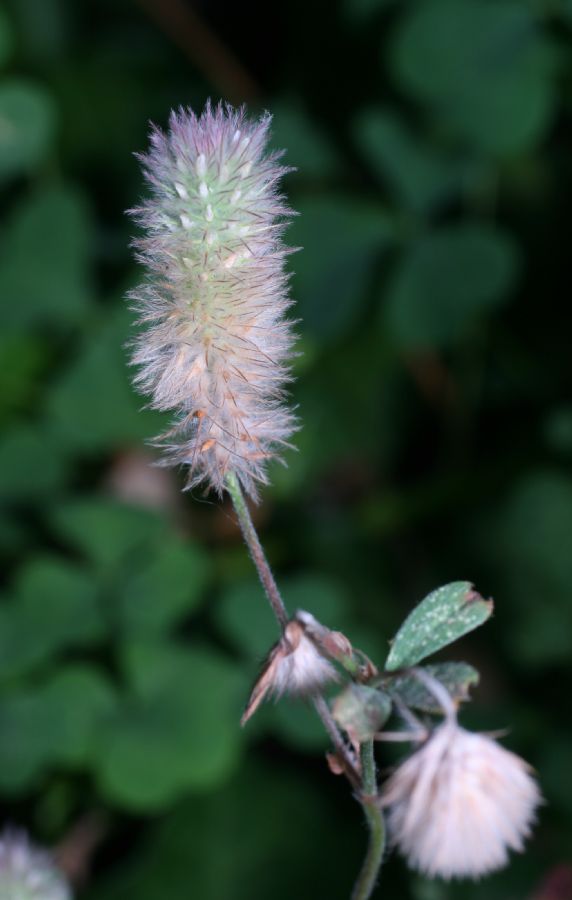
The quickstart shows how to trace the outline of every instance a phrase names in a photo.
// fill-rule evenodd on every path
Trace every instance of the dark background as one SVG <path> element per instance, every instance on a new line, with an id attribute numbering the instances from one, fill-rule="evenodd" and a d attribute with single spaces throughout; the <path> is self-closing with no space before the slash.
<path id="1" fill-rule="evenodd" d="M 451 651 L 480 668 L 483 680 L 463 720 L 476 729 L 511 728 L 505 743 L 536 766 L 547 802 L 527 852 L 501 874 L 476 884 L 431 883 L 410 873 L 396 856 L 388 861 L 376 896 L 417 900 L 559 900 L 572 897 L 572 775 L 569 662 L 572 649 L 572 438 L 569 208 L 572 195 L 572 4 L 567 0 L 355 0 L 273 3 L 166 0 L 7 0 L 0 9 L 0 184 L 2 190 L 0 388 L 0 553 L 4 597 L 0 609 L 0 783 L 5 821 L 22 824 L 42 843 L 57 847 L 67 869 L 93 864 L 78 893 L 90 900 L 268 900 L 347 897 L 367 840 L 358 805 L 323 763 L 324 739 L 310 712 L 296 703 L 267 707 L 241 732 L 237 723 L 251 680 L 276 631 L 229 510 L 208 497 L 181 495 L 181 474 L 152 468 L 147 440 L 165 424 L 131 392 L 124 348 L 132 319 L 122 296 L 141 276 L 128 249 L 133 228 L 124 213 L 144 191 L 134 151 L 145 149 L 150 119 L 164 127 L 171 107 L 224 99 L 274 113 L 274 140 L 297 170 L 284 186 L 299 216 L 288 230 L 289 243 L 305 248 L 290 261 L 300 336 L 293 393 L 303 424 L 286 469 L 278 468 L 254 515 L 290 607 L 308 608 L 382 662 L 391 636 L 410 607 L 440 583 L 467 578 L 497 602 L 494 619 Z M 381 750 L 380 766 L 388 766 L 395 753 Z"/>

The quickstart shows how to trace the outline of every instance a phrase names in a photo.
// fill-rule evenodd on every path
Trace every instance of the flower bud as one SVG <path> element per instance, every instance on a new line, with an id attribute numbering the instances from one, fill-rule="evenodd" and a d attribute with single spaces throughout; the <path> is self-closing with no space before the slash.
<path id="1" fill-rule="evenodd" d="M 65 882 L 47 854 L 30 846 L 26 836 L 19 832 L 5 831 L 0 840 L 0 900 L 70 900 L 71 894 Z"/>
<path id="2" fill-rule="evenodd" d="M 152 397 L 151 406 L 176 413 L 171 431 L 156 440 L 166 451 L 164 463 L 188 466 L 188 488 L 203 482 L 221 493 L 227 473 L 234 473 L 247 493 L 256 497 L 256 483 L 266 482 L 266 461 L 279 455 L 295 429 L 295 419 L 284 403 L 283 392 L 293 337 L 285 313 L 289 306 L 284 260 L 288 250 L 281 241 L 284 220 L 290 213 L 275 185 L 287 170 L 278 164 L 279 154 L 266 152 L 270 115 L 249 122 L 242 110 L 208 106 L 199 117 L 189 110 L 171 113 L 169 132 L 152 131 L 150 151 L 141 157 L 152 197 L 133 213 L 146 234 L 135 242 L 149 273 L 148 282 L 130 294 L 144 329 L 136 339 L 133 361 L 140 369 L 134 383 Z"/>
<path id="3" fill-rule="evenodd" d="M 337 680 L 338 676 L 336 670 L 319 648 L 312 636 L 312 632 L 318 628 L 322 634 L 327 631 L 314 617 L 301 611 L 287 623 L 281 638 L 269 653 L 261 674 L 255 684 L 241 720 L 242 726 L 246 723 L 267 695 L 281 696 L 287 694 L 298 696 L 305 696 L 317 693 L 328 683 Z"/>
<path id="4" fill-rule="evenodd" d="M 388 807 L 388 827 L 393 842 L 406 857 L 411 867 L 431 876 L 474 878 L 503 867 L 508 861 L 508 850 L 522 851 L 524 840 L 528 835 L 542 796 L 526 762 L 487 736 L 472 733 L 458 726 L 454 718 L 449 718 L 433 732 L 424 746 L 399 766 L 384 786 L 381 802 Z"/>

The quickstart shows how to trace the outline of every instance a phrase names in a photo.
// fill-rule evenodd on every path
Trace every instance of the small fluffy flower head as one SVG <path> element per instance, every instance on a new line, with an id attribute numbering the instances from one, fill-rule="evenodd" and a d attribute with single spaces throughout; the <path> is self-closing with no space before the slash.
<path id="1" fill-rule="evenodd" d="M 389 779 L 384 788 L 383 801 L 388 808 L 388 826 L 393 842 L 406 857 L 411 867 L 431 876 L 475 878 L 503 867 L 508 861 L 508 850 L 522 851 L 541 798 L 538 787 L 526 762 L 487 736 L 468 732 L 451 719 L 436 729 L 425 745 L 405 761 Z"/>
<path id="2" fill-rule="evenodd" d="M 257 483 L 266 482 L 265 463 L 287 445 L 296 423 L 290 410 L 285 406 L 283 393 L 292 341 L 291 325 L 284 315 L 289 306 L 284 262 L 287 251 L 281 238 L 285 216 L 291 215 L 276 187 L 286 169 L 277 163 L 281 154 L 269 154 L 266 148 L 270 116 L 251 122 L 240 109 L 207 106 L 200 116 L 185 110 L 172 113 L 168 132 L 152 130 L 150 151 L 141 158 L 152 195 L 134 214 L 145 233 L 135 244 L 149 273 L 148 282 L 131 293 L 143 330 L 136 340 L 133 361 L 139 368 L 135 381 L 142 391 L 151 395 L 153 408 L 175 412 L 172 430 L 157 440 L 166 451 L 165 463 L 188 466 L 188 487 L 203 482 L 221 492 L 226 474 L 233 472 L 247 492 L 255 496 Z"/>
<path id="3" fill-rule="evenodd" d="M 0 839 L 0 900 L 70 900 L 71 895 L 67 886 L 46 853 L 31 847 L 25 835 L 17 832 L 6 831 Z"/>
<path id="4" fill-rule="evenodd" d="M 327 683 L 337 680 L 337 674 L 335 668 L 319 649 L 312 636 L 314 628 L 324 632 L 328 631 L 309 614 L 300 611 L 287 624 L 281 638 L 271 651 L 263 667 L 262 673 L 254 686 L 242 719 L 243 726 L 253 714 L 267 695 L 281 696 L 285 694 L 304 696 L 319 692 Z"/>

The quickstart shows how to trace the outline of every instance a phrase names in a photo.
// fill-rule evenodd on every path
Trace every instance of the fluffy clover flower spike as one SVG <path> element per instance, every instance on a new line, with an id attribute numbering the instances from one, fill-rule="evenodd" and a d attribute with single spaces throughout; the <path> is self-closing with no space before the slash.
<path id="1" fill-rule="evenodd" d="M 132 361 L 140 368 L 134 381 L 140 390 L 151 395 L 153 408 L 175 412 L 172 430 L 156 439 L 166 452 L 163 463 L 188 467 L 188 488 L 203 482 L 222 493 L 226 473 L 233 472 L 247 492 L 255 498 L 257 483 L 266 483 L 265 463 L 283 450 L 296 427 L 294 416 L 283 401 L 293 338 L 291 322 L 284 317 L 290 303 L 284 264 L 288 250 L 281 241 L 285 218 L 291 214 L 276 186 L 286 169 L 278 163 L 281 153 L 267 153 L 269 114 L 251 122 L 242 110 L 208 106 L 200 116 L 182 109 L 171 114 L 169 131 L 152 130 L 150 151 L 141 158 L 152 196 L 132 213 L 145 233 L 135 244 L 150 276 L 145 284 L 131 293 L 143 330 L 136 339 Z"/>
<path id="2" fill-rule="evenodd" d="M 390 777 L 383 790 L 383 804 L 388 807 L 388 828 L 393 841 L 406 857 L 411 867 L 428 875 L 445 878 L 464 877 L 477 878 L 502 867 L 508 862 L 508 850 L 522 851 L 541 798 L 538 787 L 525 761 L 502 747 L 491 738 L 464 730 L 451 717 L 437 727 L 424 746 L 407 759 Z"/>
<path id="3" fill-rule="evenodd" d="M 26 836 L 18 832 L 6 831 L 0 838 L 0 900 L 70 900 L 71 894 L 65 882 L 56 869 L 48 855 L 30 846 Z"/>
<path id="4" fill-rule="evenodd" d="M 309 613 L 299 611 L 287 624 L 281 638 L 271 650 L 263 666 L 261 674 L 255 684 L 240 723 L 244 725 L 268 695 L 279 697 L 286 693 L 298 696 L 305 696 L 320 692 L 327 683 L 337 680 L 337 672 L 325 654 L 324 647 L 328 641 L 336 647 L 340 642 L 347 646 L 347 639 L 338 632 L 331 632 L 323 626 Z"/>

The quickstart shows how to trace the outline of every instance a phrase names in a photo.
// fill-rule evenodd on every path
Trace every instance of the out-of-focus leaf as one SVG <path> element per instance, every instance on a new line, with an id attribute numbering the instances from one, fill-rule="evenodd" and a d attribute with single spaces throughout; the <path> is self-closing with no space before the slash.
<path id="1" fill-rule="evenodd" d="M 4 80 L 0 86 L 0 181 L 33 169 L 39 165 L 51 150 L 55 131 L 56 111 L 51 97 L 42 87 L 23 80 Z"/>
<path id="2" fill-rule="evenodd" d="M 327 178 L 340 169 L 339 155 L 326 135 L 320 132 L 318 125 L 296 100 L 286 100 L 273 103 L 272 117 L 271 145 L 278 150 L 286 150 L 285 163 L 296 168 L 301 177 Z"/>
<path id="3" fill-rule="evenodd" d="M 379 732 L 391 714 L 392 706 L 392 701 L 390 696 L 382 690 L 365 685 L 351 683 L 335 699 L 332 709 L 333 715 L 339 726 L 347 732 L 353 740 L 360 742 L 371 740 L 376 732 Z"/>
<path id="4" fill-rule="evenodd" d="M 570 536 L 572 532 L 572 479 L 558 472 L 534 471 L 520 480 L 509 495 L 486 521 L 479 549 L 494 566 L 499 594 L 503 599 L 499 628 L 517 657 L 528 665 L 536 665 L 568 661 L 572 652 L 572 608 L 570 602 L 572 578 L 572 556 L 570 552 Z M 502 616 L 508 614 L 508 621 L 503 629 Z"/>
<path id="5" fill-rule="evenodd" d="M 385 212 L 373 205 L 367 205 L 343 196 L 330 196 L 317 197 L 299 202 L 296 209 L 301 213 L 293 222 L 288 231 L 289 243 L 305 249 L 293 258 L 292 267 L 294 274 L 292 285 L 304 329 L 324 342 L 341 338 L 351 329 L 360 316 L 375 263 L 380 253 L 392 240 L 393 228 Z"/>
<path id="6" fill-rule="evenodd" d="M 16 211 L 7 228 L 0 252 L 0 293 L 2 297 L 2 327 L 23 327 L 48 323 L 52 326 L 66 328 L 78 322 L 88 309 L 91 297 L 89 262 L 91 250 L 91 222 L 84 196 L 73 187 L 46 187 L 31 195 Z"/>
<path id="7" fill-rule="evenodd" d="M 0 551 L 12 560 L 15 554 L 21 547 L 26 545 L 29 535 L 26 525 L 23 521 L 15 516 L 13 510 L 7 508 L 4 510 L 0 509 Z"/>
<path id="8" fill-rule="evenodd" d="M 42 640 L 56 645 L 62 642 L 79 644 L 88 643 L 101 636 L 102 624 L 96 597 L 96 589 L 92 578 L 86 571 L 64 559 L 55 556 L 33 557 L 19 574 L 14 586 L 20 618 L 30 631 L 38 634 Z"/>
<path id="9" fill-rule="evenodd" d="M 4 65 L 11 55 L 14 39 L 11 25 L 6 14 L 3 10 L 0 10 L 0 66 Z"/>
<path id="10" fill-rule="evenodd" d="M 171 538 L 150 551 L 129 578 L 120 595 L 117 615 L 123 627 L 130 632 L 143 634 L 166 630 L 173 626 L 183 617 L 194 610 L 200 603 L 209 573 L 208 559 L 196 545 Z"/>
<path id="11" fill-rule="evenodd" d="M 254 578 L 246 582 L 238 583 L 227 589 L 214 608 L 214 614 L 221 632 L 232 644 L 243 652 L 246 657 L 259 662 L 264 659 L 270 649 L 279 637 L 280 631 L 259 582 Z"/>
<path id="12" fill-rule="evenodd" d="M 547 803 L 552 808 L 557 809 L 569 817 L 572 813 L 572 781 L 561 776 L 568 770 L 570 758 L 569 752 L 572 735 L 568 729 L 559 729 L 551 735 L 550 741 L 544 741 L 538 761 L 538 768 L 542 775 L 542 788 Z M 551 900 L 549 894 L 544 900 Z"/>
<path id="13" fill-rule="evenodd" d="M 104 449 L 117 447 L 129 442 L 140 442 L 163 429 L 167 420 L 156 413 L 142 410 L 143 400 L 131 388 L 124 345 L 128 337 L 129 315 L 122 311 L 119 315 L 114 316 L 99 330 L 93 329 L 78 355 L 55 383 L 48 398 L 48 410 L 58 434 L 69 444 L 88 454 L 95 454 Z"/>
<path id="14" fill-rule="evenodd" d="M 319 775 L 305 773 L 303 765 L 295 767 L 269 765 L 262 759 L 252 759 L 228 782 L 207 796 L 192 795 L 156 821 L 138 851 L 102 879 L 94 896 L 99 900 L 160 900 L 168 884 L 168 900 L 188 900 L 190 878 L 195 896 L 211 900 L 288 900 L 294 897 L 304 900 L 316 895 L 317 884 L 320 896 L 335 896 L 340 889 L 339 868 L 324 861 L 343 858 L 349 853 L 358 859 L 360 833 L 349 826 L 347 816 L 336 817 L 336 789 L 329 778 L 325 792 L 318 791 Z M 327 856 L 317 853 L 316 834 L 327 848 Z M 213 864 L 213 847 L 216 843 L 217 859 L 224 859 L 224 865 Z M 343 889 L 346 894 L 351 886 L 349 877 Z"/>
<path id="15" fill-rule="evenodd" d="M 437 589 L 428 595 L 408 616 L 394 639 L 384 668 L 389 671 L 416 665 L 420 661 L 455 641 L 485 622 L 492 615 L 493 605 L 491 600 L 484 600 L 474 589 L 470 582 L 454 582 Z"/>
<path id="16" fill-rule="evenodd" d="M 260 584 L 254 580 L 231 587 L 222 597 L 214 611 L 222 633 L 250 659 L 263 660 L 279 636 L 279 630 Z M 312 574 L 281 580 L 281 589 L 286 606 L 291 616 L 299 609 L 304 609 L 311 613 L 326 626 L 335 630 L 344 627 L 347 604 L 344 592 L 334 580 Z"/>
<path id="17" fill-rule="evenodd" d="M 245 685 L 235 667 L 215 650 L 207 647 L 183 649 L 173 644 L 141 644 L 128 647 L 125 662 L 128 677 L 135 692 L 133 696 L 125 698 L 116 715 L 110 719 L 103 733 L 98 775 L 101 788 L 116 803 L 133 810 L 151 810 L 164 807 L 186 789 L 205 790 L 213 787 L 228 777 L 238 760 L 241 733 L 238 725 Z"/>
<path id="18" fill-rule="evenodd" d="M 358 23 L 365 22 L 372 18 L 375 14 L 388 8 L 395 4 L 398 0 L 345 0 L 343 5 L 346 18 L 350 21 Z"/>
<path id="19" fill-rule="evenodd" d="M 73 16 L 70 16 L 70 10 L 62 0 L 42 0 L 41 4 L 33 0 L 13 0 L 10 4 L 13 14 L 15 30 L 17 30 L 19 47 L 27 63 L 36 65 L 48 62 L 61 63 L 66 57 L 66 38 L 71 37 L 72 32 L 76 34 L 75 29 L 70 28 L 73 22 Z"/>
<path id="20" fill-rule="evenodd" d="M 282 698 L 269 712 L 268 717 L 272 731 L 288 746 L 296 750 L 310 753 L 325 752 L 328 748 L 330 743 L 320 719 L 311 702 L 298 698 Z"/>
<path id="21" fill-rule="evenodd" d="M 57 727 L 58 735 L 57 762 L 76 766 L 97 764 L 98 752 L 97 739 L 100 726 L 112 713 L 115 708 L 115 693 L 107 679 L 95 668 L 85 664 L 64 666 L 47 681 L 41 695 L 44 707 L 51 711 L 54 723 Z"/>
<path id="22" fill-rule="evenodd" d="M 79 766 L 87 763 L 94 752 L 100 725 L 113 710 L 114 698 L 111 686 L 99 671 L 89 666 L 83 665 L 63 668 L 36 690 L 26 689 L 0 698 L 0 723 L 3 739 L 0 743 L 0 785 L 6 793 L 18 792 L 43 773 L 49 766 L 66 763 Z"/>
<path id="23" fill-rule="evenodd" d="M 395 112 L 374 108 L 361 112 L 355 124 L 356 139 L 363 153 L 375 174 L 392 189 L 398 200 L 414 211 L 421 213 L 428 212 L 461 190 L 472 174 L 472 168 L 463 160 L 446 156 L 412 133 Z"/>
<path id="24" fill-rule="evenodd" d="M 29 426 L 24 426 L 6 433 L 0 440 L 0 496 L 5 501 L 20 501 L 41 500 L 64 484 L 69 473 L 69 464 L 64 447 L 49 433 L 40 427 L 35 429 Z"/>
<path id="25" fill-rule="evenodd" d="M 3 737 L 0 747 L 0 786 L 5 793 L 18 793 L 32 782 L 56 756 L 59 746 L 58 722 L 54 721 L 52 712 L 45 703 L 41 692 L 12 693 L 0 700 L 0 725 Z"/>
<path id="26" fill-rule="evenodd" d="M 539 20 L 529 5 L 512 0 L 490 3 L 479 0 L 426 0 L 420 3 L 411 5 L 399 24 L 392 43 L 390 57 L 393 73 L 398 83 L 413 96 L 429 104 L 439 117 L 457 134 L 482 150 L 501 155 L 517 153 L 532 148 L 545 133 L 553 114 L 555 97 L 553 81 L 554 51 L 541 30 Z"/>
<path id="27" fill-rule="evenodd" d="M 496 227 L 467 222 L 455 227 L 445 227 L 427 234 L 411 245 L 399 262 L 388 289 L 383 319 L 400 345 L 407 347 L 431 347 L 451 344 L 466 335 L 482 316 L 508 298 L 516 280 L 520 264 L 520 255 L 511 237 Z"/>
<path id="28" fill-rule="evenodd" d="M 340 629 L 344 627 L 348 610 L 348 599 L 342 586 L 334 578 L 312 573 L 307 573 L 283 580 L 282 591 L 287 608 L 293 613 L 298 609 L 302 609 L 312 613 L 321 623 L 332 629 Z"/>
<path id="29" fill-rule="evenodd" d="M 0 424 L 12 414 L 21 410 L 31 403 L 40 392 L 41 376 L 50 358 L 51 350 L 48 342 L 30 334 L 4 332 L 0 337 Z"/>
<path id="30" fill-rule="evenodd" d="M 135 549 L 148 547 L 165 534 L 166 524 L 158 514 L 149 510 L 95 497 L 78 498 L 56 507 L 51 515 L 51 520 L 56 532 L 72 546 L 76 548 L 97 565 L 107 567 L 115 564 Z"/>
<path id="31" fill-rule="evenodd" d="M 469 689 L 479 683 L 479 672 L 472 666 L 463 662 L 447 662 L 423 667 L 426 672 L 443 684 L 455 702 L 462 702 L 469 699 Z M 414 676 L 405 674 L 396 677 L 387 682 L 386 687 L 390 693 L 396 693 L 408 707 L 431 714 L 438 714 L 442 712 L 442 708 L 432 693 Z"/>
<path id="32" fill-rule="evenodd" d="M 4 679 L 19 675 L 67 647 L 88 645 L 102 636 L 103 624 L 97 602 L 95 586 L 87 573 L 63 559 L 45 556 L 33 558 L 19 573 L 14 585 L 12 600 L 0 609 L 0 677 Z"/>
<path id="33" fill-rule="evenodd" d="M 569 454 L 572 450 L 572 406 L 568 405 L 564 405 L 550 412 L 545 421 L 543 431 L 545 440 L 550 449 L 558 453 Z"/>

